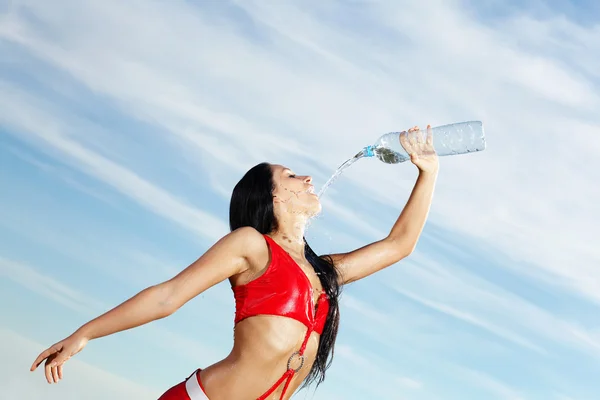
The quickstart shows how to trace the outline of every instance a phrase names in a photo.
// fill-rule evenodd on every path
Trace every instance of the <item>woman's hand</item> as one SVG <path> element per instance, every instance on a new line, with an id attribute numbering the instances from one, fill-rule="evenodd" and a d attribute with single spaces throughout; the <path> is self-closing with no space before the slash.
<path id="1" fill-rule="evenodd" d="M 423 136 L 423 132 L 416 126 L 400 134 L 400 143 L 410 156 L 412 163 L 416 165 L 421 172 L 430 173 L 437 173 L 439 166 L 438 158 L 433 145 L 433 139 L 431 126 L 427 125 L 427 134 L 425 138 Z"/>
<path id="2" fill-rule="evenodd" d="M 32 365 L 30 371 L 35 371 L 40 364 L 45 360 L 45 372 L 46 378 L 49 384 L 56 383 L 63 377 L 62 369 L 65 362 L 69 360 L 73 356 L 82 350 L 88 342 L 89 339 L 83 335 L 76 332 L 76 333 L 57 343 L 41 353 L 36 359 Z"/>

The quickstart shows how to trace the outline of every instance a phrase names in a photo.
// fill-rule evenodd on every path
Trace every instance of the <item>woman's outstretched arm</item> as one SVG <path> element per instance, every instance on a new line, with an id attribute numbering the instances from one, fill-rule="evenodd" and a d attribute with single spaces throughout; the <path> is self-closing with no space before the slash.
<path id="1" fill-rule="evenodd" d="M 426 221 L 431 205 L 438 172 L 438 159 L 434 149 L 431 129 L 428 125 L 427 135 L 424 139 L 419 129 L 415 127 L 400 136 L 401 143 L 411 156 L 411 161 L 419 168 L 419 175 L 406 205 L 386 238 L 370 244 L 351 252 L 331 255 L 332 260 L 340 273 L 342 284 L 350 283 L 370 275 L 397 262 L 411 254 L 417 243 Z"/>
<path id="2" fill-rule="evenodd" d="M 252 251 L 265 244 L 261 234 L 252 228 L 245 227 L 237 230 L 222 238 L 197 260 L 171 279 L 157 285 L 147 288 L 111 310 L 85 324 L 68 337 L 50 347 L 38 356 L 31 367 L 33 372 L 42 362 L 46 361 L 46 376 L 48 383 L 55 383 L 62 378 L 62 365 L 70 358 L 83 349 L 89 340 L 109 335 L 139 326 L 170 315 L 191 299 L 216 284 L 234 275 L 244 272 L 249 266 L 248 259 Z"/>

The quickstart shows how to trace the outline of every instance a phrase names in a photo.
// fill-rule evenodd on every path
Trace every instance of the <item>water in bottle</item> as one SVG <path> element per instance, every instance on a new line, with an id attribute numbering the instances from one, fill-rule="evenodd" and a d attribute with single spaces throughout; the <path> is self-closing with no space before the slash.
<path id="1" fill-rule="evenodd" d="M 485 150 L 486 146 L 485 136 L 482 121 L 469 121 L 441 126 L 432 129 L 433 146 L 438 156 L 442 156 L 462 154 Z M 320 198 L 325 191 L 343 171 L 359 159 L 366 157 L 376 157 L 383 162 L 390 164 L 396 164 L 409 160 L 410 157 L 401 144 L 400 139 L 401 132 L 391 132 L 381 136 L 373 145 L 367 146 L 354 156 L 346 161 L 337 169 L 329 180 L 325 184 L 318 194 Z"/>
<path id="2" fill-rule="evenodd" d="M 484 150 L 486 145 L 483 125 L 481 121 L 470 121 L 440 126 L 432 128 L 433 146 L 438 156 L 454 155 L 480 151 Z M 375 156 L 380 160 L 386 163 L 393 164 L 404 162 L 411 158 L 400 143 L 400 138 L 401 132 L 391 132 L 381 136 L 374 145 L 368 146 L 363 149 L 363 157 L 370 157 Z"/>

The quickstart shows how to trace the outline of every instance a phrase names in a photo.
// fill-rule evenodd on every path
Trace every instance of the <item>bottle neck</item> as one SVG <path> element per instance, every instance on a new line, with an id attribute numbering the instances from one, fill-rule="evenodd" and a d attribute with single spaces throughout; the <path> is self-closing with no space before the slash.
<path id="1" fill-rule="evenodd" d="M 358 154 L 360 154 L 364 157 L 373 157 L 375 154 L 374 149 L 375 151 L 375 146 L 371 145 L 370 145 L 363 148 L 361 153 Z"/>

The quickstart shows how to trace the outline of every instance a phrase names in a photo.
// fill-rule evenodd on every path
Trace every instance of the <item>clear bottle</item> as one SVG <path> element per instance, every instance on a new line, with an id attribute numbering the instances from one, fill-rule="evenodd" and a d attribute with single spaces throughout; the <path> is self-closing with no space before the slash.
<path id="1" fill-rule="evenodd" d="M 486 148 L 485 136 L 482 121 L 466 121 L 432 128 L 433 145 L 438 156 L 453 155 L 481 151 Z M 381 136 L 374 144 L 366 147 L 356 156 L 363 157 L 371 157 L 375 156 L 380 160 L 389 164 L 397 164 L 411 159 L 408 154 L 404 149 L 400 142 L 400 132 L 391 132 Z M 426 136 L 426 131 L 422 129 L 422 133 Z"/>

